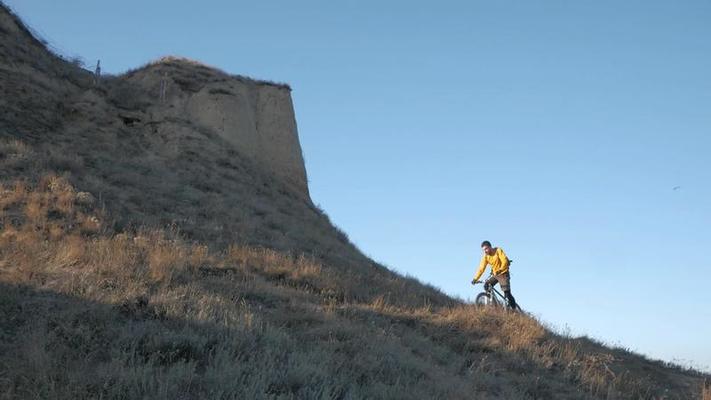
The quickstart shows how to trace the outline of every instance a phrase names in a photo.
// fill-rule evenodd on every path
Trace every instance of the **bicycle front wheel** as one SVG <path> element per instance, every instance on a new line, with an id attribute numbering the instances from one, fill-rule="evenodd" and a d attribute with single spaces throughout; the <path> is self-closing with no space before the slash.
<path id="1" fill-rule="evenodd" d="M 490 295 L 485 292 L 481 292 L 483 293 L 479 293 L 475 299 L 474 304 L 483 306 L 487 306 L 492 304 L 492 300 Z"/>

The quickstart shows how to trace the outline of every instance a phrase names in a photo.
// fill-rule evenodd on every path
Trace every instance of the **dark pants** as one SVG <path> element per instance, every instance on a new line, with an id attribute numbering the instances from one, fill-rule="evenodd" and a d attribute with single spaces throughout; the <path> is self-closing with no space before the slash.
<path id="1" fill-rule="evenodd" d="M 499 275 L 493 275 L 488 279 L 486 280 L 485 285 L 488 287 L 492 287 L 498 283 L 499 283 L 504 294 L 509 304 L 509 308 L 516 309 L 517 307 L 515 299 L 511 293 L 510 282 L 510 275 L 508 271 L 504 273 Z"/>

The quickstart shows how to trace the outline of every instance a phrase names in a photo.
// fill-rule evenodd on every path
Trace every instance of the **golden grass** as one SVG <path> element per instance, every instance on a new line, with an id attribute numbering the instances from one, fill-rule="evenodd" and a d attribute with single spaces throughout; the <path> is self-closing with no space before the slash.
<path id="1" fill-rule="evenodd" d="M 557 337 L 528 316 L 499 309 L 484 309 L 462 304 L 449 307 L 403 304 L 394 290 L 363 299 L 359 279 L 335 271 L 313 256 L 235 244 L 214 253 L 204 244 L 187 241 L 175 232 L 149 229 L 117 234 L 102 229 L 106 218 L 62 177 L 50 176 L 39 180 L 36 188 L 20 183 L 0 192 L 0 286 L 0 306 L 8 315 L 8 333 L 0 342 L 0 398 L 178 398 L 278 398 L 352 397 L 357 398 L 558 398 L 652 398 L 664 388 L 625 367 L 639 361 L 587 342 Z M 708 399 L 709 388 L 704 385 L 700 399 Z M 86 227 L 86 220 L 96 221 L 93 230 Z M 410 287 L 393 280 L 403 292 Z M 650 365 L 659 374 L 664 368 Z"/>

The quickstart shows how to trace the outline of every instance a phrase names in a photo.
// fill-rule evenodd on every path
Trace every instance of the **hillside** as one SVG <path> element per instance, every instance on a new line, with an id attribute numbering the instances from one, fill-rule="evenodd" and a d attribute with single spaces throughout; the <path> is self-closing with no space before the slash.
<path id="1" fill-rule="evenodd" d="M 96 83 L 91 73 L 51 53 L 9 9 L 0 3 L 0 316 L 0 399 L 148 398 L 153 399 L 362 399 L 710 399 L 711 391 L 703 386 L 708 376 L 648 359 L 621 349 L 607 348 L 586 338 L 564 338 L 524 315 L 475 308 L 414 279 L 399 275 L 365 257 L 311 200 L 288 85 L 235 76 L 184 58 L 165 58 L 119 76 L 105 76 Z"/>

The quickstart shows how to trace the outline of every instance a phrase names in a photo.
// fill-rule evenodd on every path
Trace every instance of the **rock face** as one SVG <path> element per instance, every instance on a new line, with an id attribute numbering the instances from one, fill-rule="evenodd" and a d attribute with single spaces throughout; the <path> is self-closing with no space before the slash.
<path id="1" fill-rule="evenodd" d="M 184 111 L 193 122 L 213 130 L 263 166 L 294 185 L 303 193 L 308 194 L 305 168 L 299 141 L 293 106 L 288 88 L 236 81 L 208 84 L 196 93 L 185 96 L 170 97 L 177 103 L 175 109 Z"/>
<path id="2" fill-rule="evenodd" d="M 153 114 L 152 118 L 186 118 L 198 128 L 210 130 L 236 147 L 241 154 L 250 158 L 264 169 L 287 182 L 300 193 L 308 197 L 307 177 L 289 87 L 285 85 L 253 80 L 239 76 L 233 76 L 189 60 L 171 57 L 162 59 L 128 75 L 128 80 L 141 86 L 156 100 L 149 108 Z"/>

